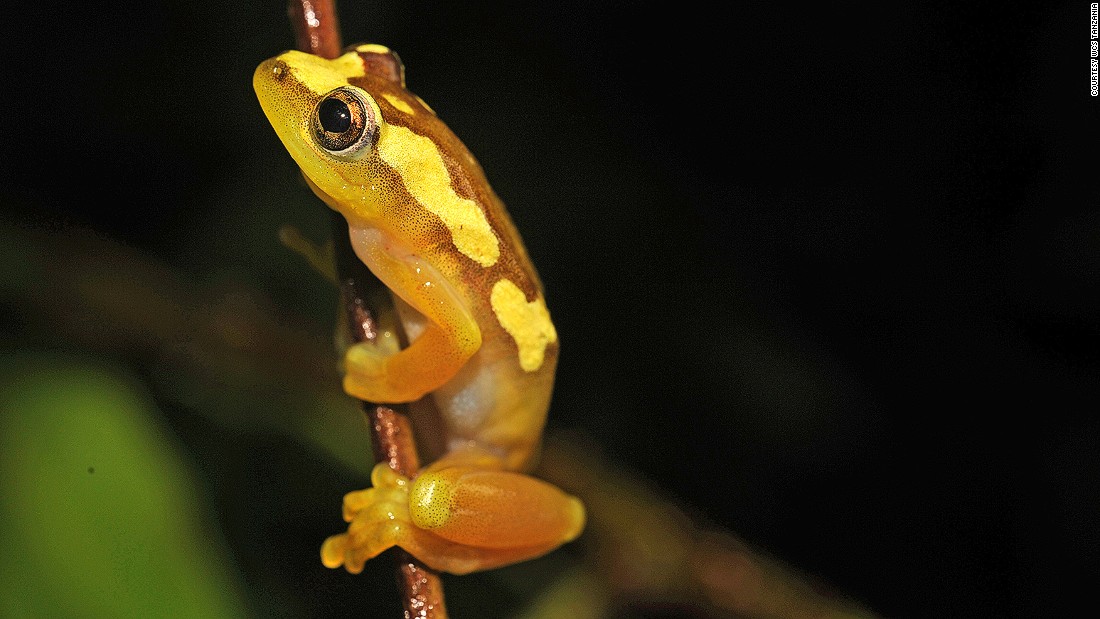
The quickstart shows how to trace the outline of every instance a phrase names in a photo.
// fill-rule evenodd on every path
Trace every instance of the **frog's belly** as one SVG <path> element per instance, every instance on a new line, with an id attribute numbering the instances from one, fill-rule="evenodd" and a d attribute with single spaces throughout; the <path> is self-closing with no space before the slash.
<path id="1" fill-rule="evenodd" d="M 444 449 L 451 450 L 469 446 L 470 442 L 502 457 L 510 469 L 525 470 L 538 447 L 551 397 L 556 361 L 554 354 L 536 372 L 525 372 L 519 365 L 515 349 L 504 338 L 508 336 L 501 329 L 491 330 L 482 326 L 486 337 L 481 347 L 451 380 L 431 394 L 445 427 L 447 439 Z M 392 295 L 406 334 L 410 340 L 416 340 L 427 326 L 425 317 L 397 296 Z"/>
<path id="2" fill-rule="evenodd" d="M 453 379 L 432 394 L 447 426 L 448 450 L 460 449 L 471 442 L 503 457 L 509 469 L 524 470 L 537 448 L 544 425 L 552 391 L 553 372 L 542 370 L 532 373 L 525 372 L 519 367 L 514 354 L 501 355 L 487 342 L 482 347 Z"/>

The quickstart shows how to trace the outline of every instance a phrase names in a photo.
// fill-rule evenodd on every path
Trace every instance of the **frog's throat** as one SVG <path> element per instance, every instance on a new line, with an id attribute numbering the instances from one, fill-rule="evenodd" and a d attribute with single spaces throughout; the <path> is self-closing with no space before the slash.
<path id="1" fill-rule="evenodd" d="M 309 175 L 303 172 L 302 175 L 310 189 L 314 192 L 314 194 L 333 210 L 346 216 L 338 201 L 321 188 L 311 179 Z"/>

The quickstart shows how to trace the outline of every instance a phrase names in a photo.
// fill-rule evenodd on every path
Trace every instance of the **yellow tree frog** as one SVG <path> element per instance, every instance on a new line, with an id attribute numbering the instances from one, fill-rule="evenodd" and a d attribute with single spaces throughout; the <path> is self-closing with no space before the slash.
<path id="1" fill-rule="evenodd" d="M 459 574 L 497 567 L 539 556 L 580 535 L 586 516 L 581 501 L 526 473 L 536 456 L 551 396 L 558 351 L 558 337 L 546 307 L 541 283 L 510 217 L 473 156 L 425 102 L 405 88 L 404 67 L 395 53 L 380 45 L 364 43 L 331 60 L 292 50 L 262 63 L 254 73 L 254 87 L 265 114 L 316 195 L 346 219 L 355 254 L 389 289 L 411 345 L 392 353 L 370 343 L 354 344 L 344 353 L 344 390 L 352 396 L 375 403 L 431 401 L 439 414 L 443 453 L 410 481 L 379 463 L 372 473 L 372 488 L 347 494 L 343 505 L 348 531 L 328 538 L 320 551 L 325 565 L 359 573 L 365 561 L 396 544 L 434 569 Z"/>

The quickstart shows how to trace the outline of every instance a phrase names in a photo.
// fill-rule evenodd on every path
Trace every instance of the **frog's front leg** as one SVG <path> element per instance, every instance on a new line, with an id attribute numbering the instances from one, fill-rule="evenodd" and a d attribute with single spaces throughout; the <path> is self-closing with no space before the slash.
<path id="1" fill-rule="evenodd" d="M 494 568 L 539 556 L 578 536 L 584 527 L 585 513 L 580 501 L 550 484 L 523 474 L 502 470 L 498 460 L 476 453 L 463 453 L 446 456 L 409 480 L 392 471 L 384 462 L 377 465 L 372 473 L 372 488 L 346 495 L 343 516 L 350 524 L 347 532 L 328 538 L 322 548 L 322 562 L 331 569 L 344 565 L 349 572 L 360 573 L 366 560 L 393 546 L 399 546 L 433 569 L 459 574 Z"/>
<path id="2" fill-rule="evenodd" d="M 376 229 L 351 227 L 351 243 L 358 256 L 387 287 L 426 318 L 423 332 L 418 334 L 409 346 L 396 354 L 388 355 L 380 348 L 368 343 L 354 344 L 345 354 L 344 388 L 347 393 L 362 400 L 379 403 L 393 403 L 414 401 L 433 391 L 451 379 L 481 345 L 481 332 L 470 311 L 442 275 L 428 262 L 404 250 Z"/>

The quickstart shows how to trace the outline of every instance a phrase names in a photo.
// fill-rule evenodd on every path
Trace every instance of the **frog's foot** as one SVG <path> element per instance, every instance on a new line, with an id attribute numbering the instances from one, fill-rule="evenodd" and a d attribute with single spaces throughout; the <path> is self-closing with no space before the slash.
<path id="1" fill-rule="evenodd" d="M 321 550 L 322 563 L 327 567 L 334 568 L 344 565 L 348 572 L 355 574 L 362 572 L 365 562 L 398 543 L 412 526 L 408 508 L 408 478 L 397 474 L 384 463 L 379 463 L 373 470 L 371 475 L 373 487 L 349 493 L 343 499 L 343 519 L 350 524 L 347 532 L 329 537 L 323 544 Z"/>
<path id="2" fill-rule="evenodd" d="M 395 473 L 383 462 L 372 471 L 373 488 L 347 494 L 344 503 L 344 519 L 350 523 L 347 533 L 332 536 L 321 546 L 323 564 L 333 569 L 342 565 L 351 573 L 360 573 L 365 561 L 393 546 L 400 546 L 432 569 L 458 574 L 493 568 L 539 556 L 576 537 L 584 526 L 584 510 L 579 501 L 549 484 L 521 474 L 462 466 L 430 467 L 412 481 Z"/>

